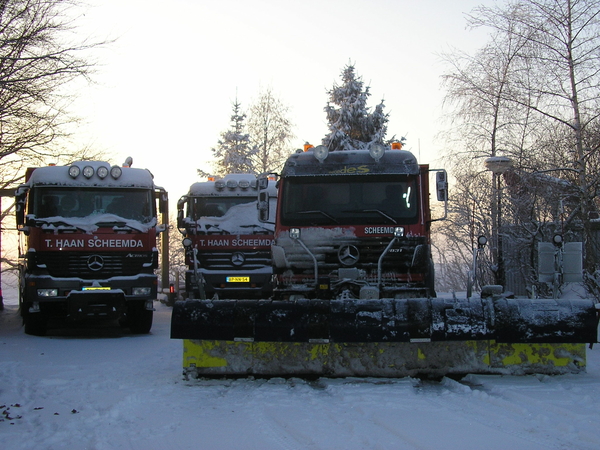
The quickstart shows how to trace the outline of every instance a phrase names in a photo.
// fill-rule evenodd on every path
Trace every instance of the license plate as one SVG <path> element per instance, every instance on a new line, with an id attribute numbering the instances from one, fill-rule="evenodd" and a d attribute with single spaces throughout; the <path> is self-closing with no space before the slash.
<path id="1" fill-rule="evenodd" d="M 226 281 L 231 283 L 250 282 L 250 277 L 244 277 L 236 276 L 238 277 L 231 276 L 233 277 L 226 277 Z"/>
<path id="2" fill-rule="evenodd" d="M 83 291 L 92 290 L 111 290 L 111 288 L 109 287 L 83 287 L 82 289 Z"/>

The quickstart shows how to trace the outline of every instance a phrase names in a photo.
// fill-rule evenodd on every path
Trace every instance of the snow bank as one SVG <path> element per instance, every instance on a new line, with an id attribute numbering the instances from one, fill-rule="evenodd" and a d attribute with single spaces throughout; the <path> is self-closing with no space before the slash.
<path id="1" fill-rule="evenodd" d="M 216 449 L 273 450 L 277 449 L 380 450 L 424 449 L 457 450 L 550 450 L 568 449 L 595 450 L 600 448 L 600 353 L 597 348 L 588 351 L 588 373 L 556 376 L 469 376 L 459 381 L 446 378 L 438 382 L 412 379 L 374 379 L 362 378 L 303 380 L 295 378 L 211 380 L 185 381 L 182 376 L 182 342 L 169 339 L 171 309 L 157 302 L 154 325 L 150 335 L 132 335 L 115 325 L 93 328 L 57 330 L 46 337 L 25 336 L 15 305 L 0 312 L 0 432 L 2 447 L 13 450 L 41 448 L 46 449 L 93 450 Z"/>

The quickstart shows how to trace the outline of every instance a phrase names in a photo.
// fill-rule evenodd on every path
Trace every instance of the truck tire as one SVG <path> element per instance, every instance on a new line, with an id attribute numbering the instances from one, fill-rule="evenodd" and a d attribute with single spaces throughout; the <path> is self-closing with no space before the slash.
<path id="1" fill-rule="evenodd" d="M 47 331 L 47 318 L 41 313 L 25 313 L 23 317 L 24 323 L 24 330 L 26 334 L 37 336 L 45 336 Z"/>
<path id="2" fill-rule="evenodd" d="M 153 310 L 147 310 L 143 305 L 133 308 L 128 311 L 128 318 L 129 327 L 132 333 L 137 334 L 148 334 L 152 326 L 153 318 Z"/>

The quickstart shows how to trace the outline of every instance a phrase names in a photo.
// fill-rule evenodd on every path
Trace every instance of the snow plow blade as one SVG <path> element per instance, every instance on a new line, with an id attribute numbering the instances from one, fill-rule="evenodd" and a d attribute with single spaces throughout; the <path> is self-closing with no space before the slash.
<path id="1" fill-rule="evenodd" d="M 406 377 L 440 377 L 453 374 L 462 375 L 470 373 L 519 375 L 537 373 L 553 375 L 586 371 L 586 344 L 501 344 L 494 341 L 471 341 L 412 343 L 308 343 L 183 340 L 183 370 L 186 378 L 256 376 L 263 377 L 385 377 L 389 378 Z"/>
<path id="2" fill-rule="evenodd" d="M 509 299 L 499 296 L 490 296 L 479 299 L 435 298 L 431 299 L 315 300 L 304 299 L 292 301 L 252 300 L 189 300 L 175 303 L 172 315 L 171 338 L 184 339 L 184 367 L 187 372 L 198 376 L 233 375 L 297 376 L 302 375 L 345 376 L 410 376 L 418 374 L 442 375 L 450 373 L 528 373 L 532 372 L 561 373 L 581 370 L 585 365 L 585 343 L 597 342 L 598 319 L 594 301 L 587 299 Z"/>

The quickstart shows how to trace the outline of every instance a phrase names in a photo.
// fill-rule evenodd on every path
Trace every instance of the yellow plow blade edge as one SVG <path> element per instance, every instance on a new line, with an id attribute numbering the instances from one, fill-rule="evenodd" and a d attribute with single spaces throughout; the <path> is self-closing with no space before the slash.
<path id="1" fill-rule="evenodd" d="M 509 344 L 486 340 L 405 343 L 401 342 L 387 343 L 376 342 L 350 343 L 257 342 L 183 339 L 183 366 L 185 377 L 292 376 L 359 377 L 394 377 L 417 376 L 437 377 L 454 374 L 480 373 L 521 375 L 534 373 L 551 374 L 578 373 L 586 369 L 586 344 Z"/>

